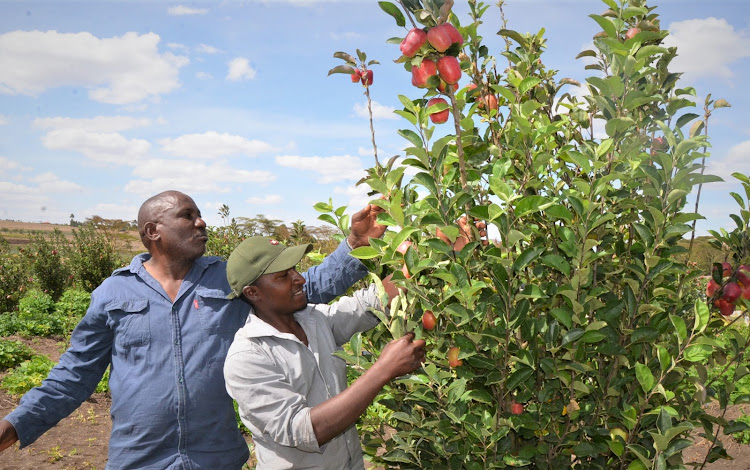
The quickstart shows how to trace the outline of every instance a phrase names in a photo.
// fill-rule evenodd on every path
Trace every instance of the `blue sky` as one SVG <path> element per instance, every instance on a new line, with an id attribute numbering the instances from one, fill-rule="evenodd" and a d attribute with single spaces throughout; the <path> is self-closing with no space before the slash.
<path id="1" fill-rule="evenodd" d="M 71 212 L 78 221 L 93 215 L 133 220 L 143 199 L 164 189 L 179 189 L 193 196 L 210 225 L 222 224 L 217 208 L 227 203 L 233 216 L 253 217 L 258 213 L 287 222 L 302 220 L 309 225 L 320 225 L 312 205 L 332 198 L 336 206 L 349 205 L 351 212 L 362 207 L 368 199 L 354 184 L 374 162 L 363 88 L 344 75 L 326 76 L 329 69 L 342 62 L 332 57 L 335 51 L 355 52 L 358 48 L 380 62 L 374 69 L 375 134 L 381 161 L 400 154 L 405 142 L 396 132 L 411 125 L 391 112 L 399 106 L 398 93 L 417 99 L 423 90 L 411 87 L 409 74 L 392 61 L 399 57 L 398 45 L 386 44 L 387 38 L 406 34 L 373 0 L 206 1 L 178 2 L 135 1 L 0 1 L 0 219 L 68 223 Z M 696 87 L 700 104 L 707 94 L 728 100 L 733 107 L 717 110 L 709 123 L 712 146 L 707 172 L 722 176 L 727 182 L 704 187 L 700 211 L 708 220 L 699 223 L 699 235 L 709 228 L 734 228 L 728 214 L 737 207 L 727 192 L 740 190 L 730 174 L 735 171 L 750 173 L 750 93 L 750 7 L 745 0 L 664 0 L 656 2 L 663 27 L 673 32 L 668 41 L 680 52 L 672 70 L 685 72 L 680 85 Z M 525 33 L 545 28 L 548 47 L 543 59 L 547 67 L 559 70 L 558 78 L 569 77 L 582 81 L 587 74 L 576 54 L 590 46 L 599 26 L 587 16 L 607 9 L 600 0 L 507 0 L 505 11 L 509 28 Z M 504 46 L 496 32 L 502 25 L 493 0 L 482 32 L 492 53 L 498 57 Z M 463 24 L 468 22 L 464 1 L 458 0 L 454 9 Z"/>

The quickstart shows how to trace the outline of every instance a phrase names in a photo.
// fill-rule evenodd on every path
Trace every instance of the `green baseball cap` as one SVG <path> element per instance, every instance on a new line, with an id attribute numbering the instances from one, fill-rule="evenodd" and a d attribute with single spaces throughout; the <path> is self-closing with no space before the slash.
<path id="1" fill-rule="evenodd" d="M 284 271 L 297 265 L 306 254 L 312 250 L 312 244 L 307 244 L 287 247 L 276 240 L 268 237 L 255 236 L 246 239 L 237 246 L 230 255 L 227 262 L 227 279 L 232 291 L 226 298 L 233 299 L 241 296 L 244 287 L 253 283 L 262 275 Z"/>

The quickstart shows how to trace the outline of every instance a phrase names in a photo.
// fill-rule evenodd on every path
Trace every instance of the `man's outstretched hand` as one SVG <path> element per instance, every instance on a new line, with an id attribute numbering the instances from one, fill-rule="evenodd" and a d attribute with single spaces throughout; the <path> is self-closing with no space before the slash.
<path id="1" fill-rule="evenodd" d="M 385 210 L 380 207 L 369 203 L 365 208 L 354 214 L 351 219 L 351 228 L 350 233 L 347 239 L 352 249 L 364 246 L 369 246 L 369 238 L 380 238 L 385 232 L 386 226 L 377 224 L 377 215 Z"/>
<path id="2" fill-rule="evenodd" d="M 0 420 L 0 451 L 2 451 L 9 447 L 19 440 L 15 429 L 9 421 L 5 420 Z"/>

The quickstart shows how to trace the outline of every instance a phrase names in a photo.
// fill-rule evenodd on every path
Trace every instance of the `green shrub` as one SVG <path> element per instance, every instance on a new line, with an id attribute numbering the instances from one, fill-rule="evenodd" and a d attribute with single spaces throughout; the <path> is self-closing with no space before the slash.
<path id="1" fill-rule="evenodd" d="M 24 292 L 27 279 L 26 266 L 21 255 L 15 253 L 11 253 L 10 244 L 2 237 L 0 237 L 0 313 L 14 311 L 18 308 L 18 303 Z"/>
<path id="2" fill-rule="evenodd" d="M 29 263 L 29 268 L 37 283 L 43 291 L 50 294 L 53 300 L 59 299 L 70 280 L 70 268 L 64 263 L 63 255 L 68 249 L 68 243 L 63 234 L 57 228 L 51 235 L 35 234 L 31 236 L 31 243 L 23 253 Z"/>
<path id="3" fill-rule="evenodd" d="M 69 334 L 74 329 L 78 322 L 82 319 L 86 312 L 90 303 L 90 293 L 80 289 L 67 289 L 62 295 L 60 299 L 54 306 L 54 315 L 62 322 L 65 334 Z"/>
<path id="4" fill-rule="evenodd" d="M 22 395 L 34 387 L 41 385 L 42 381 L 46 378 L 55 363 L 46 356 L 42 355 L 38 355 L 22 363 L 14 369 L 5 377 L 4 377 L 0 386 L 10 394 L 17 396 Z"/>
<path id="5" fill-rule="evenodd" d="M 0 369 L 7 369 L 15 366 L 25 360 L 29 359 L 35 355 L 34 351 L 23 343 L 14 340 L 0 339 Z"/>
<path id="6" fill-rule="evenodd" d="M 73 232 L 74 238 L 71 244 L 71 249 L 69 256 L 75 284 L 89 292 L 92 291 L 117 268 L 121 267 L 123 263 L 116 250 L 113 238 L 109 236 L 105 230 L 98 230 L 92 226 L 83 226 Z"/>
<path id="7" fill-rule="evenodd" d="M 50 295 L 37 289 L 32 289 L 19 301 L 19 313 L 28 315 L 33 314 L 51 314 L 54 308 L 54 301 Z"/>
<path id="8" fill-rule="evenodd" d="M 746 445 L 750 444 L 750 416 L 744 414 L 735 421 L 738 426 L 744 428 L 740 430 L 733 433 L 732 434 L 733 439 L 742 444 Z"/>

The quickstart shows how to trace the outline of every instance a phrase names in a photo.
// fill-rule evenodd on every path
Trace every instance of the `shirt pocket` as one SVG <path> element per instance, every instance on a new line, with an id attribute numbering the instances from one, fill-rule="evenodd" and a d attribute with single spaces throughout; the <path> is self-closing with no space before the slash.
<path id="1" fill-rule="evenodd" d="M 198 314 L 204 331 L 210 335 L 223 334 L 234 334 L 242 324 L 241 318 L 231 318 L 229 310 L 232 300 L 227 299 L 227 292 L 217 289 L 196 289 L 196 295 L 195 306 L 198 310 Z"/>
<path id="2" fill-rule="evenodd" d="M 115 344 L 122 347 L 129 347 L 147 345 L 150 341 L 150 324 L 148 312 L 149 299 L 143 298 L 138 299 L 116 300 L 109 303 L 105 306 L 109 319 L 110 327 L 114 330 Z"/>

